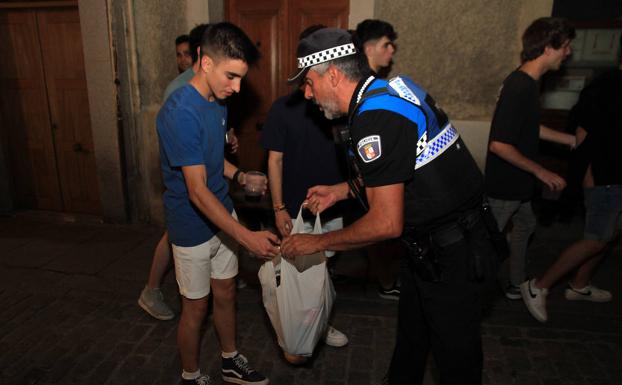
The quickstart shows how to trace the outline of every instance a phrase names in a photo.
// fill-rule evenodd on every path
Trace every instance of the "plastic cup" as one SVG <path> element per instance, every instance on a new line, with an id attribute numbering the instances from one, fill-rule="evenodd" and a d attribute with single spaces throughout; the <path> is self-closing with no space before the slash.
<path id="1" fill-rule="evenodd" d="M 266 175 L 261 172 L 257 171 L 249 171 L 245 173 L 245 184 L 244 188 L 245 196 L 245 200 L 251 202 L 259 202 L 262 196 L 266 189 L 267 181 Z"/>

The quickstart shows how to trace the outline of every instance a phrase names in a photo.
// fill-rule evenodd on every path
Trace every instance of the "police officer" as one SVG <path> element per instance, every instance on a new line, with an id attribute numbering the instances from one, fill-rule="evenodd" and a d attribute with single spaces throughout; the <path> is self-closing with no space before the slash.
<path id="1" fill-rule="evenodd" d="M 468 150 L 446 116 L 423 89 L 403 77 L 387 81 L 370 77 L 345 30 L 327 28 L 316 32 L 299 42 L 297 51 L 299 72 L 290 81 L 304 81 L 306 97 L 318 104 L 328 119 L 348 115 L 352 149 L 363 181 L 369 210 L 363 217 L 344 229 L 320 235 L 298 234 L 286 238 L 282 245 L 282 254 L 289 259 L 323 250 L 347 250 L 386 239 L 399 237 L 410 249 L 401 271 L 402 291 L 399 306 L 397 340 L 388 375 L 389 384 L 416 384 L 422 382 L 428 354 L 432 350 L 439 370 L 441 384 L 480 384 L 482 367 L 480 324 L 484 299 L 483 290 L 489 278 L 494 276 L 496 258 L 481 216 L 483 187 L 481 174 Z M 321 211 L 338 201 L 345 199 L 355 193 L 347 182 L 331 186 L 315 186 L 309 190 L 307 200 L 313 211 Z"/>

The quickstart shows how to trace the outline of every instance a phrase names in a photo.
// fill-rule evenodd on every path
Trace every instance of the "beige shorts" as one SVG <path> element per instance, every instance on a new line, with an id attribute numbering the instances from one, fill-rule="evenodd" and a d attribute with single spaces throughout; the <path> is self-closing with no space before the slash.
<path id="1" fill-rule="evenodd" d="M 210 292 L 211 279 L 227 279 L 235 277 L 238 272 L 238 264 L 237 255 L 238 243 L 222 231 L 215 235 L 208 241 L 194 247 L 183 247 L 172 244 L 176 278 L 181 295 L 189 299 L 199 299 L 207 296 Z M 234 211 L 233 216 L 237 219 Z"/>

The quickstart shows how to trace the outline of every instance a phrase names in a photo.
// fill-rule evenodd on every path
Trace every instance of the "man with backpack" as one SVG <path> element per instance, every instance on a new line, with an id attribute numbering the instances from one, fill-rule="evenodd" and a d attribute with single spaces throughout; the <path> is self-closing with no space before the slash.
<path id="1" fill-rule="evenodd" d="M 396 344 L 387 379 L 390 384 L 414 384 L 422 382 L 430 349 L 434 353 L 442 384 L 480 384 L 482 365 L 480 325 L 484 296 L 483 291 L 496 274 L 496 257 L 481 215 L 483 192 L 483 178 L 467 148 L 445 114 L 428 94 L 408 78 L 399 77 L 386 81 L 367 75 L 369 70 L 357 53 L 347 31 L 329 28 L 317 31 L 299 42 L 297 53 L 299 73 L 290 80 L 304 79 L 305 97 L 314 101 L 330 119 L 348 115 L 351 150 L 362 179 L 368 204 L 368 213 L 344 229 L 320 235 L 298 234 L 284 239 L 281 250 L 284 257 L 293 258 L 322 250 L 344 250 L 359 247 L 398 236 L 409 249 L 401 273 L 402 289 L 400 298 Z M 353 180 L 332 186 L 314 186 L 307 194 L 308 205 L 315 211 L 322 211 L 336 202 L 364 192 Z"/>

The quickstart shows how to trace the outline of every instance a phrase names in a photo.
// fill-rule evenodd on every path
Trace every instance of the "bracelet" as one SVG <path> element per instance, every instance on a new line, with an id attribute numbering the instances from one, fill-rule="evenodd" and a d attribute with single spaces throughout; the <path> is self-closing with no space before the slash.
<path id="1" fill-rule="evenodd" d="M 277 205 L 273 206 L 273 209 L 275 213 L 286 209 L 286 208 L 284 204 L 279 204 L 281 205 Z"/>
<path id="2" fill-rule="evenodd" d="M 242 170 L 238 168 L 234 174 L 233 175 L 232 180 L 238 183 L 239 183 L 238 178 L 241 173 L 243 173 L 243 171 Z"/>

